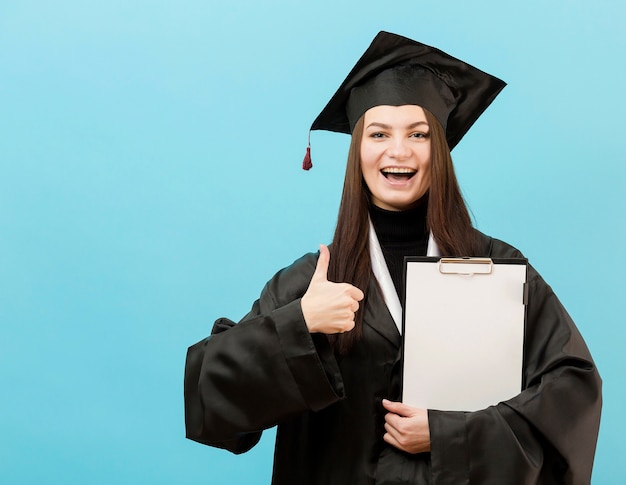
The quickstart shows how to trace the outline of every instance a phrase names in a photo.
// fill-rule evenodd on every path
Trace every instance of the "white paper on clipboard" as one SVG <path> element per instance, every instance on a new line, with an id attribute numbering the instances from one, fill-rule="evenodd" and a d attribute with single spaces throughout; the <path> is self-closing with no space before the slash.
<path id="1" fill-rule="evenodd" d="M 476 411 L 513 397 L 521 392 L 525 313 L 525 290 L 527 263 L 526 259 L 451 258 L 405 258 L 405 300 L 403 324 L 403 402 L 412 406 L 430 409 L 458 411 Z"/>

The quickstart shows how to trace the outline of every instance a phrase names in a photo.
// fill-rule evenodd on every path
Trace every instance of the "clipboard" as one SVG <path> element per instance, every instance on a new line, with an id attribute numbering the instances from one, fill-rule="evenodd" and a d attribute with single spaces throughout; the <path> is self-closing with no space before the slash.
<path id="1" fill-rule="evenodd" d="M 405 259 L 404 282 L 402 401 L 406 404 L 420 408 L 455 411 L 476 411 L 514 397 L 521 392 L 523 384 L 523 352 L 527 296 L 527 260 L 522 258 L 508 259 L 470 258 L 409 257 Z"/>

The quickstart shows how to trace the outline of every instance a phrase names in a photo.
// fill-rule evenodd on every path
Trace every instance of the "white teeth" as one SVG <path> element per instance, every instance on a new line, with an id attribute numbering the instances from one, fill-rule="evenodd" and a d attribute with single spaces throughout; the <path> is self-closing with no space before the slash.
<path id="1" fill-rule="evenodd" d="M 389 167 L 381 170 L 384 173 L 407 174 L 414 173 L 416 172 L 416 170 L 409 168 L 403 167 L 405 168 L 397 167 Z"/>

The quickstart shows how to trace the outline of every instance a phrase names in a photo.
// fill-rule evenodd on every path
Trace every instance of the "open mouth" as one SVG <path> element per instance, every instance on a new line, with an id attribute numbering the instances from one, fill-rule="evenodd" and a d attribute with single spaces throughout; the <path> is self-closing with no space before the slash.
<path id="1" fill-rule="evenodd" d="M 389 168 L 384 168 L 380 171 L 388 180 L 397 181 L 405 181 L 410 179 L 418 172 L 412 168 L 398 167 L 387 167 Z"/>

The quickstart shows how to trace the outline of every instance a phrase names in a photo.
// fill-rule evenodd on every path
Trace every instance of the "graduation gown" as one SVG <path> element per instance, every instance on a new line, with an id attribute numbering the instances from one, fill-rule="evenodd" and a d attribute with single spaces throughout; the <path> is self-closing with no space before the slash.
<path id="1" fill-rule="evenodd" d="M 524 389 L 517 397 L 476 412 L 428 411 L 432 452 L 410 455 L 383 442 L 385 411 L 381 403 L 383 398 L 400 401 L 401 337 L 373 278 L 366 293 L 362 337 L 348 356 L 334 356 L 324 335 L 309 334 L 299 305 L 316 267 L 317 254 L 308 254 L 279 272 L 269 281 L 249 313 L 237 324 L 227 319 L 218 319 L 211 336 L 188 348 L 185 372 L 185 417 L 187 438 L 239 454 L 255 446 L 263 430 L 277 425 L 273 478 L 274 485 L 350 485 L 425 484 L 442 485 L 589 484 L 600 418 L 601 400 L 601 379 L 581 335 L 551 289 L 531 266 L 528 272 L 529 291 L 524 356 Z M 483 256 L 497 258 L 522 257 L 519 251 L 503 242 L 480 234 Z"/>

